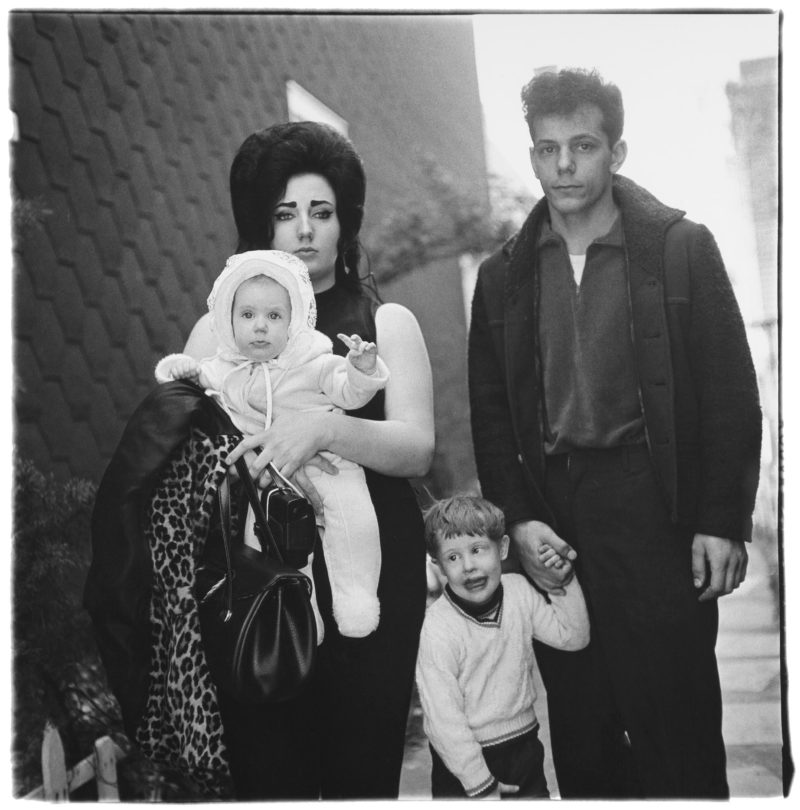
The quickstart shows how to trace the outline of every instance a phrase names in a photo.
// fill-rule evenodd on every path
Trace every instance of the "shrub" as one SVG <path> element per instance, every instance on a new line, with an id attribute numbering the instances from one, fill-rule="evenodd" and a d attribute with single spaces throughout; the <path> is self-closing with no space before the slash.
<path id="1" fill-rule="evenodd" d="M 198 788 L 181 775 L 148 761 L 124 735 L 118 702 L 109 690 L 94 641 L 90 618 L 82 605 L 82 593 L 91 558 L 90 520 L 96 492 L 95 484 L 78 478 L 60 484 L 51 476 L 45 476 L 29 461 L 14 459 L 13 583 L 14 701 L 13 767 L 15 796 L 25 795 L 42 783 L 41 750 L 44 725 L 48 719 L 59 729 L 68 768 L 92 753 L 95 739 L 110 734 L 127 755 L 117 766 L 120 797 L 124 800 L 196 800 L 201 798 Z M 72 798 L 91 799 L 91 789 L 82 789 Z"/>
<path id="2" fill-rule="evenodd" d="M 95 655 L 89 618 L 81 606 L 81 589 L 90 558 L 89 523 L 95 488 L 89 481 L 73 480 L 61 485 L 39 472 L 29 461 L 16 459 L 14 472 L 13 578 L 14 704 L 14 766 L 15 786 L 25 792 L 41 782 L 40 747 L 45 720 L 49 718 L 60 728 L 68 758 L 75 741 L 68 727 L 67 716 L 61 694 L 64 680 L 77 663 L 88 661 Z"/>

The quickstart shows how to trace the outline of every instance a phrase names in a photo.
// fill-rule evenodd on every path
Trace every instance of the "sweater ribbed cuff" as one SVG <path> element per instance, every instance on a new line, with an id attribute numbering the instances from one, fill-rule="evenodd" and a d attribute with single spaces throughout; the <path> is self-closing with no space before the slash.
<path id="1" fill-rule="evenodd" d="M 491 793 L 497 787 L 498 781 L 493 775 L 487 780 L 476 787 L 468 790 L 466 792 L 468 798 L 481 798 Z"/>

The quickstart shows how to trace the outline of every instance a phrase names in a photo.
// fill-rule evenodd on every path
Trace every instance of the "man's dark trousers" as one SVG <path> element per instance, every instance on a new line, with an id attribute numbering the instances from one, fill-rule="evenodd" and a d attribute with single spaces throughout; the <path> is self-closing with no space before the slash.
<path id="1" fill-rule="evenodd" d="M 699 591 L 693 587 L 691 564 L 692 532 L 672 525 L 644 444 L 607 450 L 584 450 L 547 458 L 545 495 L 556 516 L 558 533 L 577 550 L 576 571 L 586 595 L 592 623 L 592 639 L 585 651 L 564 652 L 536 643 L 536 653 L 548 695 L 551 742 L 561 798 L 728 798 L 725 753 L 721 732 L 721 695 L 714 648 L 718 622 L 716 601 L 698 602 Z"/>

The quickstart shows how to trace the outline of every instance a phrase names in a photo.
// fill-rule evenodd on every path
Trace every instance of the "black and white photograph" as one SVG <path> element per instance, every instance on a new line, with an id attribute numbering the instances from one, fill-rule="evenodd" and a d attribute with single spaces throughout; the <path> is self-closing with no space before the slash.
<path id="1" fill-rule="evenodd" d="M 743 5 L 588 7 L 369 5 L 86 4 L 69 8 L 34 3 L 7 10 L 9 420 L 9 799 L 50 801 L 189 802 L 493 799 L 636 800 L 786 799 L 794 786 L 789 689 L 795 656 L 791 526 L 791 361 L 792 291 L 788 100 L 797 91 L 787 76 L 786 11 Z"/>

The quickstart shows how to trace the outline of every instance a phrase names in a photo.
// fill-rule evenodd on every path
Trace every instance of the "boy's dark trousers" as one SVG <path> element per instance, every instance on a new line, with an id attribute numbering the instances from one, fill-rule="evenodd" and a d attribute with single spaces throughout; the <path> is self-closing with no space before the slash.
<path id="1" fill-rule="evenodd" d="M 491 746 L 484 746 L 482 750 L 489 770 L 501 783 L 519 785 L 519 793 L 507 794 L 504 798 L 526 799 L 535 798 L 548 799 L 549 794 L 544 773 L 544 749 L 538 738 L 538 728 L 511 740 Z M 461 783 L 447 768 L 441 758 L 431 745 L 432 768 L 431 781 L 432 799 L 449 798 L 465 798 L 466 794 Z"/>
<path id="2" fill-rule="evenodd" d="M 557 517 L 556 532 L 577 550 L 576 570 L 590 611 L 592 639 L 587 649 L 566 653 L 535 642 L 536 654 L 548 695 L 549 725 L 559 790 L 561 798 L 728 798 L 725 752 L 721 731 L 722 706 L 715 652 L 718 618 L 716 600 L 699 603 L 691 568 L 692 532 L 672 524 L 644 444 L 608 450 L 582 451 L 547 458 L 546 495 Z"/>

